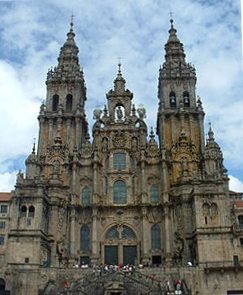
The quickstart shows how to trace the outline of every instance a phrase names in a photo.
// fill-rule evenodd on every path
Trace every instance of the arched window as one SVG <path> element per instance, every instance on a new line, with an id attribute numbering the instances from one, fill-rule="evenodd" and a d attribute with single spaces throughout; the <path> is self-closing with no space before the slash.
<path id="1" fill-rule="evenodd" d="M 187 91 L 183 93 L 183 97 L 184 107 L 190 107 L 190 101 L 189 94 Z"/>
<path id="2" fill-rule="evenodd" d="M 126 168 L 126 154 L 124 153 L 115 153 L 113 156 L 113 169 L 116 170 L 125 170 Z"/>
<path id="3" fill-rule="evenodd" d="M 21 217 L 26 217 L 27 212 L 27 208 L 24 204 L 21 208 Z"/>
<path id="4" fill-rule="evenodd" d="M 35 214 L 35 207 L 34 206 L 30 206 L 29 208 L 29 212 L 28 217 L 33 218 Z"/>
<path id="5" fill-rule="evenodd" d="M 59 96 L 58 95 L 54 95 L 52 101 L 52 111 L 57 111 L 58 110 Z"/>
<path id="6" fill-rule="evenodd" d="M 126 184 L 122 181 L 117 181 L 114 183 L 113 192 L 113 200 L 114 204 L 126 204 Z"/>
<path id="7" fill-rule="evenodd" d="M 119 233 L 117 227 L 118 226 L 115 226 L 113 227 L 108 231 L 106 235 L 106 239 L 119 239 Z"/>
<path id="8" fill-rule="evenodd" d="M 71 94 L 68 94 L 66 97 L 66 111 L 72 111 L 72 108 L 73 98 Z"/>
<path id="9" fill-rule="evenodd" d="M 85 225 L 81 227 L 80 234 L 80 250 L 86 252 L 90 250 L 90 230 L 88 226 L 86 225 Z"/>
<path id="10" fill-rule="evenodd" d="M 6 286 L 5 281 L 3 278 L 2 278 L 0 278 L 0 291 L 4 291 L 5 289 L 5 284 Z"/>
<path id="11" fill-rule="evenodd" d="M 89 205 L 90 203 L 90 189 L 88 188 L 84 188 L 82 191 L 82 205 Z"/>
<path id="12" fill-rule="evenodd" d="M 134 231 L 130 228 L 126 226 L 123 226 L 122 237 L 124 239 L 136 239 L 136 237 Z"/>
<path id="13" fill-rule="evenodd" d="M 152 250 L 160 250 L 161 248 L 161 239 L 160 228 L 158 224 L 157 224 L 151 227 L 151 244 Z"/>
<path id="14" fill-rule="evenodd" d="M 158 189 L 156 186 L 152 186 L 150 190 L 150 196 L 151 204 L 158 204 L 159 200 L 159 196 Z"/>
<path id="15" fill-rule="evenodd" d="M 176 107 L 176 97 L 175 92 L 170 92 L 169 98 L 170 100 L 170 107 Z"/>
<path id="16" fill-rule="evenodd" d="M 208 203 L 204 203 L 202 208 L 204 220 L 204 224 L 207 225 L 209 222 L 209 211 L 210 213 L 209 205 Z"/>

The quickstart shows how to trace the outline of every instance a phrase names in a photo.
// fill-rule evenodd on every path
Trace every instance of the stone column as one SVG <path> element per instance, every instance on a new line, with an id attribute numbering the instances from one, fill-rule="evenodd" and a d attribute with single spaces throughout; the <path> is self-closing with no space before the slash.
<path id="1" fill-rule="evenodd" d="M 143 207 L 142 210 L 142 246 L 143 244 L 142 262 L 145 263 L 149 262 L 149 252 L 148 254 L 149 246 L 149 242 L 148 235 L 150 238 L 151 234 L 149 228 L 147 212 L 147 207 Z"/>
<path id="2" fill-rule="evenodd" d="M 75 256 L 76 252 L 76 217 L 75 207 L 72 207 L 71 210 L 71 214 L 70 218 L 71 220 L 70 237 L 70 252 L 72 259 Z M 72 195 L 72 205 L 75 201 L 74 200 L 76 199 L 76 195 Z"/>
<path id="3" fill-rule="evenodd" d="M 191 142 L 194 142 L 195 144 L 194 129 L 194 123 L 193 125 L 194 121 L 193 123 L 194 119 L 193 121 L 193 115 L 191 115 L 189 116 L 190 128 L 190 132 Z"/>
<path id="4" fill-rule="evenodd" d="M 38 148 L 38 156 L 40 156 L 44 154 L 43 148 L 44 138 L 44 127 L 45 129 L 44 121 L 45 121 L 44 117 L 40 117 L 39 119 L 39 123 L 40 129 L 39 133 Z"/>
<path id="5" fill-rule="evenodd" d="M 204 151 L 205 144 L 204 137 L 204 114 L 205 113 L 201 112 L 199 114 L 199 125 L 200 139 L 200 143 L 201 153 L 205 152 Z"/>
<path id="6" fill-rule="evenodd" d="M 175 118 L 173 114 L 171 117 L 171 138 L 174 143 L 176 140 L 176 129 L 175 126 L 176 128 L 175 123 Z"/>
<path id="7" fill-rule="evenodd" d="M 92 218 L 92 255 L 91 262 L 93 263 L 97 263 L 99 257 L 98 256 L 98 237 L 97 239 L 98 230 L 97 225 L 98 227 L 97 221 L 97 217 L 98 209 L 95 207 L 93 207 Z"/>
<path id="8" fill-rule="evenodd" d="M 80 142 L 81 130 L 80 126 L 81 128 L 80 124 L 81 126 L 81 119 L 78 117 L 75 118 L 76 128 L 76 138 L 75 143 L 78 149 L 80 148 Z"/>
<path id="9" fill-rule="evenodd" d="M 171 245 L 170 228 L 170 224 L 169 217 L 170 211 L 168 205 L 169 204 L 165 204 L 164 209 L 164 215 L 165 233 L 165 254 L 166 262 L 169 264 L 171 261 Z"/>
<path id="10" fill-rule="evenodd" d="M 67 131 L 66 138 L 66 142 L 69 146 L 70 140 L 70 132 L 71 120 L 69 119 L 67 119 Z"/>
<path id="11" fill-rule="evenodd" d="M 118 244 L 118 264 L 121 263 L 123 263 L 124 262 L 123 257 L 123 248 L 122 241 L 119 241 Z"/>
<path id="12" fill-rule="evenodd" d="M 94 153 L 94 163 L 93 168 L 94 172 L 93 177 L 93 204 L 97 204 L 97 200 L 98 186 L 98 170 L 97 172 L 98 168 L 98 154 L 96 150 Z"/>
<path id="13" fill-rule="evenodd" d="M 143 149 L 141 152 L 141 187 L 142 199 L 142 203 L 145 204 L 148 202 L 147 197 L 147 188 L 145 167 L 145 153 Z"/>
<path id="14" fill-rule="evenodd" d="M 48 144 L 51 145 L 52 143 L 53 129 L 53 120 L 51 119 L 49 119 L 48 123 L 49 133 Z"/>

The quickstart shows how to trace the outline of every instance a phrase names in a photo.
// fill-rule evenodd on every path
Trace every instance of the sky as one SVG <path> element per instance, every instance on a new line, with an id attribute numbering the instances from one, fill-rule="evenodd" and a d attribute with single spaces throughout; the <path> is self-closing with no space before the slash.
<path id="1" fill-rule="evenodd" d="M 87 96 L 86 111 L 91 128 L 93 121 L 93 109 L 102 108 L 106 102 L 105 94 L 112 88 L 117 71 L 118 58 L 121 58 L 123 76 L 126 80 L 126 85 L 134 94 L 134 102 L 136 106 L 141 104 L 146 108 L 148 128 L 156 126 L 156 116 L 158 105 L 157 92 L 159 67 L 164 63 L 164 45 L 168 38 L 170 12 L 173 12 L 174 23 L 179 39 L 184 45 L 187 61 L 195 65 L 197 76 L 197 95 L 200 95 L 205 113 L 205 131 L 207 132 L 210 120 L 217 141 L 220 145 L 224 156 L 224 164 L 228 170 L 231 190 L 243 192 L 243 83 L 241 12 L 241 0 L 116 0 L 76 0 L 62 1 L 58 0 L 0 1 L 0 142 L 0 191 L 11 191 L 14 187 L 17 171 L 25 169 L 25 160 L 32 150 L 34 138 L 38 138 L 38 116 L 40 105 L 46 96 L 46 73 L 51 66 L 56 66 L 60 48 L 64 44 L 69 27 L 71 14 L 75 14 L 74 21 L 75 39 L 79 49 L 79 59 L 84 71 L 87 88 Z"/>

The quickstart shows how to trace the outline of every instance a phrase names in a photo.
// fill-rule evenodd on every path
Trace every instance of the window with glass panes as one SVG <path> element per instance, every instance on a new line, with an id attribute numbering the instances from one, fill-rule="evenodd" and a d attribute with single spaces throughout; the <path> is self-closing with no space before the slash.
<path id="1" fill-rule="evenodd" d="M 82 227 L 80 231 L 80 250 L 83 251 L 89 251 L 90 247 L 90 230 L 88 226 L 86 225 Z"/>
<path id="2" fill-rule="evenodd" d="M 1 205 L 0 213 L 7 213 L 8 209 L 8 206 L 6 205 Z"/>
<path id="3" fill-rule="evenodd" d="M 157 225 L 152 226 L 151 231 L 151 242 L 152 250 L 159 250 L 161 247 L 161 240 L 160 229 L 159 225 L 155 224 Z"/>
<path id="4" fill-rule="evenodd" d="M 113 200 L 114 204 L 126 204 L 126 184 L 122 181 L 117 181 L 114 183 L 113 190 Z"/>
<path id="5" fill-rule="evenodd" d="M 158 188 L 156 186 L 152 186 L 154 187 L 151 187 L 150 192 L 150 199 L 152 204 L 157 204 L 159 200 L 158 199 Z"/>
<path id="6" fill-rule="evenodd" d="M 0 221 L 0 229 L 4 229 L 5 227 L 5 221 Z"/>
<path id="7" fill-rule="evenodd" d="M 82 191 L 82 205 L 89 205 L 90 203 L 90 189 L 88 188 L 84 188 Z"/>
<path id="8" fill-rule="evenodd" d="M 113 169 L 116 170 L 125 170 L 126 168 L 126 154 L 124 153 L 117 153 L 113 155 Z"/>
<path id="9" fill-rule="evenodd" d="M 4 236 L 0 236 L 0 245 L 4 245 Z"/>

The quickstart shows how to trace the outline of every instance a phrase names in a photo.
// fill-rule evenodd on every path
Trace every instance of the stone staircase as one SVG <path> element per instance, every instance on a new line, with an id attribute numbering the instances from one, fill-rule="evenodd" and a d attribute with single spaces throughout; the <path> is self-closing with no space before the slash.
<path id="1" fill-rule="evenodd" d="M 149 294 L 154 295 L 158 295 L 163 294 L 160 283 L 148 277 L 146 277 L 135 272 L 133 273 L 127 273 L 120 271 L 118 272 L 107 272 L 102 274 L 98 277 L 93 277 L 87 276 L 78 281 L 73 283 L 64 291 L 64 295 L 77 295 L 81 294 L 88 295 L 93 294 L 97 295 L 101 295 L 105 294 L 105 287 L 111 283 L 121 283 L 121 285 L 125 286 L 126 292 L 127 295 L 131 294 L 141 295 L 145 295 Z"/>
<path id="2" fill-rule="evenodd" d="M 163 282 L 156 279 L 154 277 L 143 274 L 139 271 L 129 272 L 119 271 L 115 272 L 111 271 L 106 271 L 93 274 L 90 272 L 75 280 L 71 282 L 69 282 L 69 286 L 58 292 L 58 289 L 55 285 L 55 281 L 51 280 L 48 281 L 44 289 L 39 291 L 39 295 L 98 295 L 102 295 L 111 294 L 107 291 L 110 287 L 111 293 L 131 295 L 174 295 L 178 294 L 187 295 L 191 295 L 191 292 L 187 285 L 185 280 L 182 280 L 181 293 L 177 293 L 174 289 L 173 282 L 170 282 L 170 289 L 168 290 L 167 280 Z M 114 286 L 120 287 L 122 291 L 112 291 Z"/>

